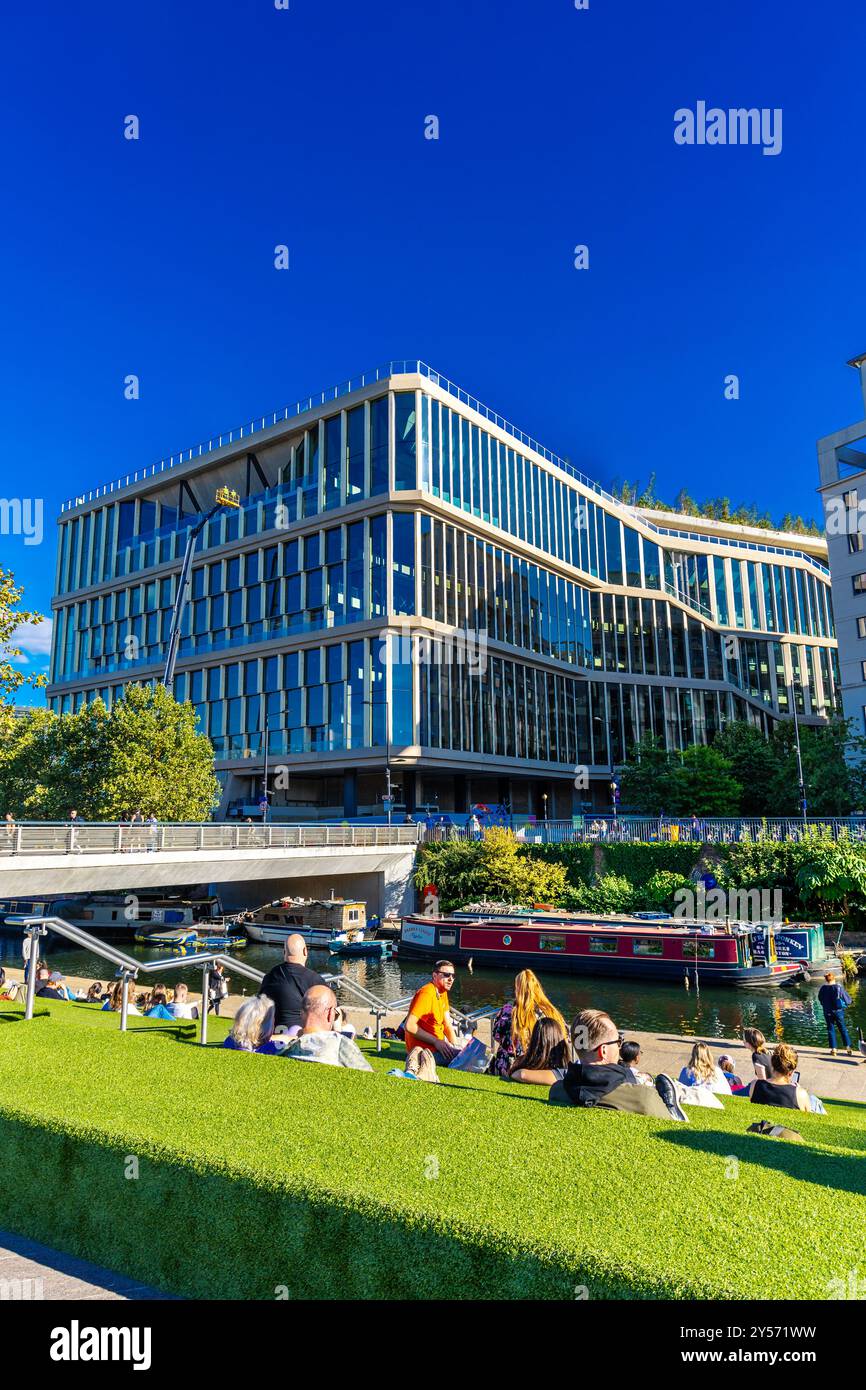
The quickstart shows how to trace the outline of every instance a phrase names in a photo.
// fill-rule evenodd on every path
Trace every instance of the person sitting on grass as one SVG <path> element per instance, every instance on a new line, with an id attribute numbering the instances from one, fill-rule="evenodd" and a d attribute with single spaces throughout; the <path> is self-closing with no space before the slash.
<path id="1" fill-rule="evenodd" d="M 421 987 L 415 994 L 410 1005 L 404 1028 L 407 1057 L 416 1046 L 421 1046 L 432 1051 L 438 1064 L 447 1065 L 460 1053 L 460 1045 L 450 1017 L 448 992 L 455 978 L 455 967 L 450 961 L 440 960 L 435 964 L 430 982 Z"/>
<path id="2" fill-rule="evenodd" d="M 654 1088 L 637 1085 L 630 1069 L 620 1061 L 620 1050 L 623 1038 L 610 1017 L 601 1010 L 587 1009 L 577 1014 L 572 1025 L 572 1043 L 575 1059 L 568 1067 L 564 1078 L 550 1088 L 549 1103 L 626 1111 L 684 1122 L 689 1120 L 678 1103 L 675 1082 L 665 1073 L 657 1075 Z"/>
<path id="3" fill-rule="evenodd" d="M 96 1003 L 103 1002 L 107 995 L 99 980 L 92 983 L 87 992 L 85 1002 Z"/>
<path id="4" fill-rule="evenodd" d="M 728 1054 L 722 1054 L 718 1060 L 718 1065 L 723 1075 L 727 1081 L 732 1091 L 743 1088 L 743 1081 L 736 1073 L 734 1060 Z"/>
<path id="5" fill-rule="evenodd" d="M 65 988 L 65 977 L 60 971 L 53 971 L 46 980 L 41 981 L 37 978 L 36 996 L 43 999 L 69 1002 L 69 997 Z"/>
<path id="6" fill-rule="evenodd" d="M 309 989 L 304 996 L 301 1011 L 301 1031 L 286 1049 L 284 1055 L 293 1059 L 364 1071 L 372 1071 L 372 1067 L 353 1040 L 334 1030 L 337 1007 L 336 994 L 326 985 L 316 985 Z"/>
<path id="7" fill-rule="evenodd" d="M 103 1011 L 121 1012 L 122 1006 L 123 980 L 119 977 L 112 986 L 108 998 L 103 1005 Z M 135 990 L 134 981 L 130 980 L 128 986 L 127 998 L 128 1004 L 127 1011 L 128 1015 L 140 1016 L 140 1011 L 135 1005 Z"/>
<path id="8" fill-rule="evenodd" d="M 347 1037 L 352 1040 L 356 1037 L 357 1031 L 349 1019 L 345 1008 L 339 1005 L 336 1011 L 334 1023 L 335 1031 Z"/>
<path id="9" fill-rule="evenodd" d="M 641 1045 L 635 1040 L 626 1040 L 622 1045 L 620 1052 L 620 1059 L 624 1065 L 628 1067 L 631 1072 L 637 1084 L 653 1087 L 654 1083 L 652 1077 L 647 1073 L 638 1069 L 642 1053 Z"/>
<path id="10" fill-rule="evenodd" d="M 808 1092 L 793 1078 L 798 1066 L 798 1054 L 789 1044 L 779 1044 L 771 1055 L 771 1073 L 769 1077 L 756 1079 L 749 1087 L 749 1096 L 752 1103 L 809 1112 L 812 1108 Z"/>
<path id="11" fill-rule="evenodd" d="M 570 1051 L 566 1031 L 555 1018 L 543 1017 L 537 1020 L 532 1031 L 525 1053 L 514 1058 L 508 1079 L 519 1083 L 551 1086 L 564 1077 L 570 1060 Z"/>
<path id="12" fill-rule="evenodd" d="M 146 997 L 144 1003 L 144 1016 L 167 1020 L 175 1018 L 169 1007 L 165 984 L 157 984 Z"/>
<path id="13" fill-rule="evenodd" d="M 526 969 L 516 975 L 514 985 L 514 1001 L 506 1003 L 494 1017 L 491 1027 L 491 1040 L 496 1049 L 488 1068 L 490 1074 L 509 1079 L 515 1067 L 522 1065 L 519 1060 L 526 1051 L 534 1026 L 539 1019 L 545 1017 L 553 1019 L 559 1024 L 562 1039 L 567 1039 L 567 1026 L 561 1014 L 549 1000 L 533 971 Z"/>
<path id="14" fill-rule="evenodd" d="M 743 1033 L 744 1042 L 752 1051 L 752 1064 L 758 1077 L 763 1073 L 757 1070 L 762 1067 L 764 1076 L 769 1076 L 771 1071 L 771 1057 L 766 1045 L 765 1037 L 760 1030 L 753 1028 L 746 1028 Z"/>
<path id="15" fill-rule="evenodd" d="M 729 1095 L 731 1091 L 730 1085 L 714 1059 L 709 1047 L 704 1043 L 698 1042 L 693 1046 L 688 1064 L 681 1069 L 679 1080 L 686 1087 L 701 1087 L 715 1094 Z"/>
<path id="16" fill-rule="evenodd" d="M 174 989 L 172 1001 L 169 1007 L 173 1019 L 190 1020 L 198 1019 L 198 1006 L 190 999 L 188 987 L 185 983 L 179 982 Z"/>
<path id="17" fill-rule="evenodd" d="M 268 996 L 256 995 L 244 1002 L 239 1008 L 234 1018 L 231 1030 L 221 1046 L 225 1048 L 269 1055 L 280 1055 L 272 1040 L 275 1022 L 275 1007 L 273 1002 Z"/>

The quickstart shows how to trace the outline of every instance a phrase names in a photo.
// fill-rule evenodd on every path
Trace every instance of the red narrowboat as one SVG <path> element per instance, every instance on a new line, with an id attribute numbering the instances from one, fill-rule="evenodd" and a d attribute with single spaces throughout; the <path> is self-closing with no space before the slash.
<path id="1" fill-rule="evenodd" d="M 685 973 L 702 985 L 715 983 L 745 986 L 776 986 L 795 982 L 802 977 L 802 965 L 777 960 L 774 936 L 770 932 L 765 956 L 757 959 L 753 953 L 754 929 L 748 926 L 676 926 L 667 921 L 583 919 L 576 921 L 557 914 L 524 916 L 434 917 L 412 916 L 402 919 L 399 958 L 432 960 L 444 956 L 457 963 L 483 964 L 509 969 L 534 968 L 537 972 L 554 971 L 650 980 L 682 980 Z"/>

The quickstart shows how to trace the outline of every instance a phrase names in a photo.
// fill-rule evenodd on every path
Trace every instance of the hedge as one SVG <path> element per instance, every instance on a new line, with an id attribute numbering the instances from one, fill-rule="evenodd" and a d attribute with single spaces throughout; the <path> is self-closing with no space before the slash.
<path id="1" fill-rule="evenodd" d="M 617 874 L 629 879 L 634 885 L 643 886 L 657 871 L 667 871 L 689 876 L 696 864 L 704 846 L 691 843 L 615 842 L 596 845 L 566 842 L 557 844 L 526 846 L 522 852 L 528 856 L 563 864 L 567 869 L 569 881 L 576 886 L 579 881 L 590 883 L 597 863 L 599 874 Z"/>
<path id="2" fill-rule="evenodd" d="M 77 1005 L 43 1004 L 29 1025 L 15 1006 L 0 1005 L 0 1165 L 15 1180 L 4 1184 L 0 1222 L 16 1231 L 184 1296 L 211 1298 L 366 1298 L 572 1299 L 585 1287 L 590 1298 L 745 1298 L 760 1290 L 771 1297 L 824 1298 L 838 1271 L 856 1267 L 862 1254 L 866 1106 L 832 1106 L 829 1116 L 796 1115 L 804 1145 L 778 1143 L 745 1133 L 753 1119 L 780 1114 L 731 1100 L 724 1111 L 692 1110 L 690 1126 L 633 1115 L 549 1108 L 545 1091 L 458 1073 L 434 1087 L 383 1075 L 404 1053 L 372 1057 L 373 1075 L 193 1045 L 194 1029 L 133 1019 L 128 1034 L 119 1033 L 117 1017 Z M 212 1020 L 215 1044 L 229 1022 Z"/>

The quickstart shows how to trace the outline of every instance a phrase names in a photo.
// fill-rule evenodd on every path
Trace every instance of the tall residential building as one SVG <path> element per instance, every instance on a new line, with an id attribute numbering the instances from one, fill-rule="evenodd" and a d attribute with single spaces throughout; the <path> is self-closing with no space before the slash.
<path id="1" fill-rule="evenodd" d="M 837 663 L 825 540 L 632 508 L 419 361 L 403 360 L 68 502 L 60 517 L 50 704 L 64 712 L 97 695 L 110 703 L 128 680 L 160 679 L 187 532 L 225 485 L 241 494 L 241 508 L 212 518 L 198 540 L 174 693 L 192 702 L 215 748 L 226 811 L 259 802 L 266 735 L 274 815 L 338 817 L 381 812 L 385 763 L 390 765 L 399 805 L 461 811 L 476 803 L 508 803 L 514 811 L 565 817 L 588 805 L 608 806 L 611 769 L 646 730 L 676 749 L 707 741 L 730 719 L 747 719 L 764 729 L 796 708 L 805 722 L 824 719 L 836 706 Z"/>
<path id="2" fill-rule="evenodd" d="M 819 487 L 824 507 L 828 552 L 837 625 L 841 699 L 845 717 L 852 721 L 852 729 L 859 735 L 866 734 L 866 357 L 866 352 L 847 363 L 859 373 L 864 405 L 864 419 L 818 440 Z"/>

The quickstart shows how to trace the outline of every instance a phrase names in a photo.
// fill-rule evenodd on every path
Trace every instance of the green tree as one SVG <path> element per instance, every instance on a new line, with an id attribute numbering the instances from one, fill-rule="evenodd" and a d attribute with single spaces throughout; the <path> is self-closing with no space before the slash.
<path id="1" fill-rule="evenodd" d="M 676 791 L 675 795 L 676 813 L 680 815 L 729 816 L 738 814 L 742 787 L 735 777 L 730 763 L 714 745 L 693 745 L 684 750 L 681 766 L 677 770 L 675 780 Z"/>
<path id="2" fill-rule="evenodd" d="M 26 750 L 29 763 L 41 768 L 40 779 L 24 809 L 28 815 L 49 819 L 61 819 L 74 806 L 84 819 L 116 821 L 138 810 L 166 821 L 197 821 L 207 816 L 217 802 L 220 788 L 213 770 L 213 749 L 207 737 L 196 730 L 197 719 L 191 703 L 180 704 L 161 686 L 127 685 L 123 697 L 108 710 L 98 698 L 71 715 L 50 717 L 35 733 L 32 746 Z"/>
<path id="3" fill-rule="evenodd" d="M 745 816 L 756 817 L 779 814 L 772 802 L 778 773 L 778 751 L 772 742 L 766 738 L 761 730 L 745 721 L 732 721 L 717 736 L 712 746 L 719 751 L 729 764 L 733 777 L 741 786 L 739 813 Z"/>
<path id="4" fill-rule="evenodd" d="M 620 780 L 621 802 L 624 810 L 645 815 L 657 815 L 663 811 L 672 813 L 676 792 L 676 769 L 670 754 L 666 751 L 662 740 L 646 733 L 641 740 L 631 748 L 629 761 L 620 768 Z"/>
<path id="5" fill-rule="evenodd" d="M 0 706 L 10 703 L 19 689 L 25 685 L 40 687 L 46 685 L 46 678 L 40 675 L 34 676 L 22 672 L 14 663 L 13 659 L 23 654 L 13 639 L 16 631 L 23 623 L 37 624 L 43 621 L 42 616 L 35 612 L 19 609 L 18 605 L 24 589 L 15 585 L 13 574 L 0 567 Z M 8 714 L 7 710 L 0 731 L 5 735 L 8 731 Z"/>

